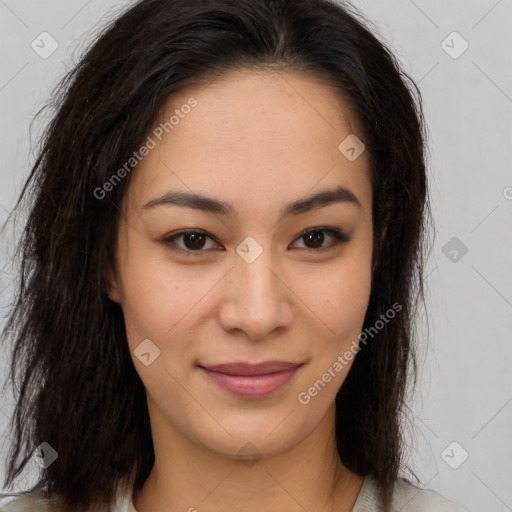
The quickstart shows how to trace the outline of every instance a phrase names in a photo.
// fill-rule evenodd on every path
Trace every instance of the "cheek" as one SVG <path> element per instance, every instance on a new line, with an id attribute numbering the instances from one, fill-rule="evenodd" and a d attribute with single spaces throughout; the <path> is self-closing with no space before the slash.
<path id="1" fill-rule="evenodd" d="M 361 329 L 368 305 L 371 288 L 371 277 L 370 260 L 363 259 L 354 260 L 352 264 L 346 262 L 316 275 L 309 281 L 307 286 L 301 291 L 301 296 L 306 297 L 304 301 L 312 310 L 325 339 L 331 337 L 334 343 L 339 343 L 340 338 L 345 339 L 349 336 L 358 335 Z"/>
<path id="2" fill-rule="evenodd" d="M 209 295 L 215 288 L 220 276 L 207 267 L 194 266 L 182 267 L 171 264 L 164 254 L 159 251 L 141 250 L 137 247 L 133 247 L 129 259 L 125 260 L 122 273 L 122 306 L 129 343 L 132 349 L 144 339 L 149 338 L 160 347 L 162 351 L 171 351 L 177 353 L 186 349 L 189 343 L 186 334 L 197 327 L 199 313 L 203 312 Z M 167 343 L 172 338 L 172 344 Z"/>
<path id="3" fill-rule="evenodd" d="M 138 338 L 152 338 L 159 339 L 174 326 L 190 307 L 188 303 L 193 300 L 188 291 L 182 278 L 170 271 L 170 267 L 158 259 L 149 257 L 148 253 L 142 254 L 135 250 L 130 253 L 130 258 L 125 260 L 122 273 L 122 306 L 128 334 L 132 336 L 131 344 L 136 343 Z"/>
<path id="4" fill-rule="evenodd" d="M 315 324 L 311 338 L 310 350 L 313 361 L 302 387 L 303 395 L 299 396 L 299 402 L 305 398 L 311 399 L 314 395 L 315 408 L 326 408 L 334 399 L 354 361 L 359 343 L 358 337 L 362 329 L 370 295 L 371 285 L 371 274 L 369 261 L 363 264 L 360 259 L 355 265 L 339 265 L 335 271 L 328 272 L 314 280 L 314 288 L 308 293 L 308 303 L 313 305 Z M 319 378 L 322 382 L 320 388 L 316 387 Z M 325 387 L 326 391 L 318 392 Z"/>

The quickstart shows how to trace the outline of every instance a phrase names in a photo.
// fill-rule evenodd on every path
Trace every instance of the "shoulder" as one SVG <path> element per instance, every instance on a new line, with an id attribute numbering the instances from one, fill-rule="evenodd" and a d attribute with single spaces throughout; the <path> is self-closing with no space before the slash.
<path id="1" fill-rule="evenodd" d="M 61 512 L 64 510 L 62 504 L 61 496 L 57 493 L 48 498 L 43 490 L 39 489 L 28 492 L 9 495 L 0 493 L 0 512 Z M 133 512 L 130 506 L 131 500 L 130 498 L 131 494 L 120 484 L 116 491 L 116 497 L 112 506 L 109 508 L 109 512 Z M 94 512 L 101 512 L 99 509 L 95 508 Z"/>
<path id="2" fill-rule="evenodd" d="M 0 500 L 0 512 L 56 512 L 56 500 L 48 498 L 44 495 L 43 491 L 35 491 L 28 493 L 20 494 L 14 497 L 8 497 L 10 498 L 2 497 Z"/>
<path id="3" fill-rule="evenodd" d="M 390 512 L 470 512 L 468 509 L 457 503 L 449 500 L 433 490 L 420 488 L 403 478 L 396 479 L 392 496 L 392 503 Z M 364 482 L 357 500 L 352 512 L 380 512 L 381 510 L 376 481 L 372 475 L 366 475 Z"/>
<path id="4" fill-rule="evenodd" d="M 470 512 L 468 509 L 457 503 L 449 500 L 433 490 L 420 488 L 414 485 L 406 479 L 401 478 L 396 481 L 393 494 L 393 507 L 403 512 Z"/>

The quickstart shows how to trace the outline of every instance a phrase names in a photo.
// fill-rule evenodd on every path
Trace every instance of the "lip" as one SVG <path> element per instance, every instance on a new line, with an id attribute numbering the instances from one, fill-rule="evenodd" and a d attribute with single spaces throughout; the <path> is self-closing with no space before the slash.
<path id="1" fill-rule="evenodd" d="M 199 365 L 199 367 L 204 374 L 225 390 L 238 397 L 248 399 L 257 399 L 266 397 L 271 395 L 287 383 L 296 373 L 303 363 L 297 363 L 278 361 L 269 361 L 257 364 L 253 364 L 241 362 L 205 366 Z"/>

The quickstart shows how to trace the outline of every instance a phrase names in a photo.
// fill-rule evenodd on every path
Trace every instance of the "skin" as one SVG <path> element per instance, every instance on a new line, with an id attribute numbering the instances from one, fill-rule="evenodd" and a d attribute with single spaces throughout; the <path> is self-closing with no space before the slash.
<path id="1" fill-rule="evenodd" d="M 117 244 L 116 271 L 107 295 L 122 306 L 133 363 L 146 389 L 156 460 L 149 478 L 133 498 L 137 512 L 162 512 L 172 510 L 216 512 L 243 508 L 245 512 L 351 511 L 364 479 L 347 469 L 339 459 L 334 439 L 335 397 L 353 361 L 349 362 L 307 405 L 299 403 L 298 394 L 308 390 L 347 349 L 361 331 L 371 290 L 372 238 L 372 185 L 367 151 L 351 162 L 337 148 L 352 131 L 355 120 L 331 86 L 314 77 L 291 71 L 235 70 L 215 79 L 212 83 L 190 85 L 172 94 L 156 125 L 193 97 L 199 102 L 136 167 L 124 197 Z M 285 386 L 265 399 L 237 398 L 213 383 L 196 365 L 243 361 L 255 363 L 272 359 L 305 363 Z M 144 204 L 170 190 L 199 193 L 233 204 L 239 214 L 229 217 L 174 205 L 143 208 Z M 282 206 L 326 188 L 347 187 L 361 203 L 339 202 L 278 220 Z M 319 243 L 300 236 L 307 229 L 329 226 L 350 234 L 350 242 L 339 243 L 326 231 Z M 248 235 L 262 247 L 262 253 L 250 264 L 235 251 Z M 166 244 L 163 239 L 182 229 L 202 230 L 210 236 L 199 246 L 182 236 Z M 148 367 L 133 352 L 147 338 L 161 351 Z M 260 459 L 251 464 L 236 454 L 249 443 Z"/>

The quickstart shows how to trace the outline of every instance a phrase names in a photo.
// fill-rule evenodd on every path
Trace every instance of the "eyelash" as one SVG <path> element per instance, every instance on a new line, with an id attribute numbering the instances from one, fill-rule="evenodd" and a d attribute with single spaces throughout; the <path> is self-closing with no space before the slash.
<path id="1" fill-rule="evenodd" d="M 295 240 L 298 240 L 306 236 L 307 234 L 317 232 L 325 232 L 330 234 L 334 240 L 331 245 L 320 249 L 307 248 L 303 249 L 309 252 L 324 252 L 339 245 L 340 244 L 349 242 L 351 238 L 347 234 L 336 228 L 319 227 L 308 229 L 299 234 Z M 208 250 L 200 249 L 195 251 L 188 249 L 183 249 L 172 247 L 174 240 L 188 234 L 202 234 L 213 240 L 215 239 L 203 230 L 184 230 L 176 233 L 163 239 L 162 242 L 172 250 L 178 252 L 185 253 L 188 255 L 199 255 L 202 253 L 210 251 Z"/>

